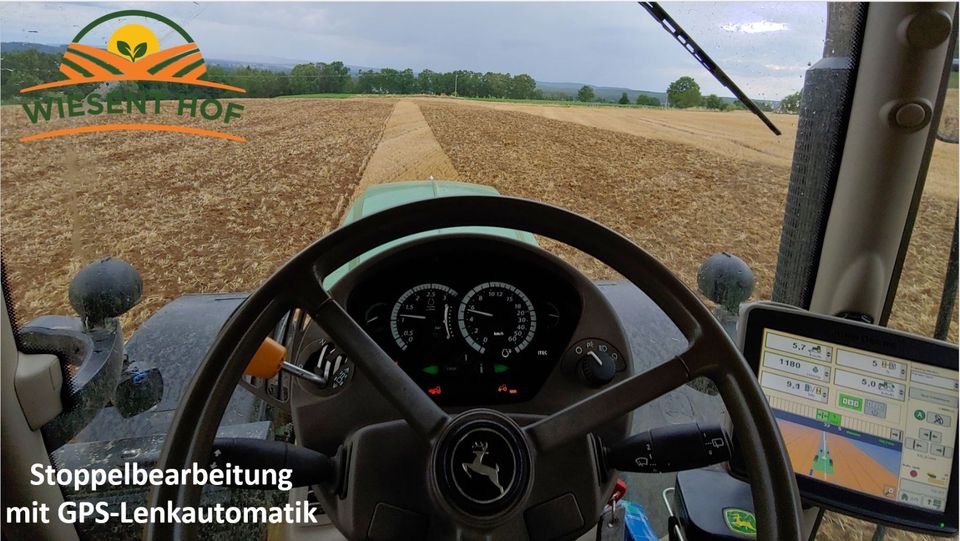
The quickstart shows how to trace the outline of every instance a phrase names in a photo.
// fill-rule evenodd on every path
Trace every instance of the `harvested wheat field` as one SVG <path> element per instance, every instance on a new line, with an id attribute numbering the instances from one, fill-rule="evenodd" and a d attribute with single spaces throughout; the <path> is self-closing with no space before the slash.
<path id="1" fill-rule="evenodd" d="M 41 314 L 73 314 L 66 296 L 71 275 L 91 260 L 106 255 L 119 256 L 137 267 L 145 281 L 144 300 L 123 319 L 127 334 L 167 302 L 187 293 L 253 290 L 285 260 L 337 225 L 394 104 L 385 100 L 325 100 L 321 101 L 249 100 L 240 122 L 228 131 L 247 137 L 249 142 L 224 141 L 176 134 L 134 133 L 92 134 L 21 143 L 18 138 L 29 133 L 29 122 L 18 108 L 3 107 L 0 143 L 2 175 L 2 223 L 4 255 L 18 317 L 23 323 Z"/>
<path id="2" fill-rule="evenodd" d="M 774 123 L 784 132 L 784 136 L 776 137 L 751 113 L 690 110 L 679 116 L 675 110 L 651 108 L 588 107 L 573 105 L 534 105 L 473 101 L 476 105 L 500 110 L 522 112 L 557 120 L 694 146 L 734 158 L 790 167 L 798 119 L 797 115 L 770 114 Z"/>

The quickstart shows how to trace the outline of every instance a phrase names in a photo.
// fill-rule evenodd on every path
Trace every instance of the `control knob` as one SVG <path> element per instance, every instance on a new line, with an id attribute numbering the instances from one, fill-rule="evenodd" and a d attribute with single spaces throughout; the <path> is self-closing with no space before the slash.
<path id="1" fill-rule="evenodd" d="M 599 349 L 588 349 L 579 359 L 577 363 L 577 372 L 580 378 L 588 385 L 592 387 L 600 387 L 610 382 L 614 377 L 617 370 L 617 364 L 615 359 L 606 351 L 602 351 Z"/>

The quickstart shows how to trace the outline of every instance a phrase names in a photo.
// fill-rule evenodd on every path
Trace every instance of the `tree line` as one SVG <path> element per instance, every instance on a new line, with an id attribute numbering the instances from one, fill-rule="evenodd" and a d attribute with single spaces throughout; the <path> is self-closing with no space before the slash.
<path id="1" fill-rule="evenodd" d="M 669 85 L 667 92 L 668 105 L 677 108 L 704 107 L 702 108 L 726 111 L 731 110 L 742 110 L 746 109 L 745 105 L 738 100 L 734 101 L 725 101 L 713 93 L 703 97 L 699 86 L 692 77 L 682 77 Z M 776 112 L 798 114 L 800 108 L 802 93 L 798 91 L 783 98 L 776 109 Z M 774 108 L 768 101 L 756 101 L 757 108 L 765 112 L 773 112 Z"/>
<path id="2" fill-rule="evenodd" d="M 576 97 L 577 101 L 584 102 L 606 102 L 601 98 L 597 97 L 592 87 L 585 85 L 579 89 Z M 655 97 L 642 94 L 639 94 L 635 101 L 635 105 L 658 107 L 662 106 L 661 101 Z M 628 105 L 631 103 L 627 93 L 623 91 L 616 103 L 623 105 Z"/>
<path id="3" fill-rule="evenodd" d="M 389 68 L 360 70 L 355 76 L 341 60 L 336 62 L 301 64 L 294 66 L 288 74 L 247 68 L 229 70 L 215 67 L 208 68 L 206 79 L 244 87 L 251 97 L 270 97 L 287 94 L 416 94 L 453 95 L 465 97 L 518 99 L 544 99 L 542 92 L 536 88 L 536 81 L 527 74 L 517 74 L 488 72 L 484 73 L 462 70 L 447 72 L 436 72 L 426 69 L 416 73 L 410 68 L 401 70 Z M 251 75 L 256 79 L 263 79 L 262 85 L 245 82 Z"/>
<path id="4" fill-rule="evenodd" d="M 7 100 L 18 97 L 21 89 L 62 79 L 59 67 L 62 56 L 58 54 L 44 53 L 30 48 L 22 51 L 3 53 L 0 77 L 0 98 Z M 246 88 L 248 97 L 272 97 L 291 94 L 290 78 L 281 73 L 248 67 L 229 69 L 218 66 L 208 65 L 204 79 Z M 221 97 L 226 94 L 222 90 L 168 83 L 124 81 L 110 84 L 107 93 L 155 92 L 171 98 L 186 97 Z M 56 94 L 87 94 L 102 87 L 98 82 L 34 92 L 29 95 L 30 99 Z"/>
<path id="5" fill-rule="evenodd" d="M 464 70 L 441 72 L 426 70 L 416 73 L 411 69 L 398 70 L 389 68 L 374 70 L 363 70 L 354 76 L 342 61 L 326 63 L 299 64 L 287 72 L 248 67 L 230 68 L 208 64 L 204 80 L 245 88 L 245 97 L 274 97 L 287 95 L 341 93 L 374 94 L 427 94 L 487 98 L 528 99 L 544 99 L 542 92 L 536 88 L 536 81 L 530 75 L 488 72 L 482 73 Z M 2 54 L 3 72 L 0 78 L 0 98 L 7 99 L 15 97 L 22 88 L 62 79 L 59 69 L 61 55 L 28 50 Z M 174 84 L 142 82 L 113 85 L 115 91 L 160 90 L 175 98 L 181 96 L 214 97 L 222 95 L 222 91 Z M 95 89 L 97 84 L 73 87 L 71 92 L 87 93 Z"/>
<path id="6" fill-rule="evenodd" d="M 696 107 L 721 111 L 746 110 L 746 106 L 739 100 L 725 100 L 714 94 L 703 95 L 699 85 L 692 77 L 684 76 L 671 83 L 666 91 L 667 103 L 663 105 L 658 98 L 642 94 L 637 96 L 634 103 L 643 106 L 664 106 L 683 109 Z M 776 109 L 776 112 L 795 114 L 799 112 L 802 93 L 798 91 L 783 98 Z M 593 87 L 584 84 L 579 90 L 576 96 L 577 101 L 584 102 L 600 102 L 605 101 L 595 95 Z M 768 101 L 755 101 L 758 108 L 765 112 L 773 112 L 774 108 Z M 627 93 L 623 91 L 617 103 L 623 105 L 627 105 L 631 103 Z"/>
<path id="7" fill-rule="evenodd" d="M 412 94 L 447 95 L 476 98 L 575 100 L 582 102 L 602 102 L 607 100 L 597 96 L 592 87 L 584 84 L 574 97 L 562 92 L 545 93 L 536 87 L 536 82 L 530 75 L 460 70 L 445 72 L 436 72 L 426 69 L 417 73 L 410 69 L 399 70 L 389 68 L 362 70 L 355 75 L 341 60 L 327 63 L 308 63 L 296 65 L 288 72 L 248 67 L 231 68 L 209 64 L 204 79 L 246 89 L 245 97 L 269 97 L 310 94 Z M 22 88 L 60 79 L 59 65 L 62 55 L 28 50 L 2 54 L 3 71 L 0 80 L 0 98 L 7 100 L 15 97 Z M 666 105 L 655 97 L 640 94 L 634 101 L 635 105 L 682 108 L 699 107 L 718 110 L 745 109 L 743 103 L 725 101 L 713 94 L 703 96 L 699 86 L 692 77 L 681 77 L 668 86 Z M 112 85 L 109 92 L 154 91 L 170 97 L 223 97 L 225 91 L 167 83 L 125 82 Z M 794 113 L 799 111 L 801 94 L 797 92 L 783 99 L 778 111 Z M 71 88 L 71 93 L 90 93 L 99 85 L 89 84 Z M 616 102 L 624 105 L 631 104 L 625 91 Z M 760 108 L 768 111 L 773 109 L 765 102 L 757 102 Z"/>

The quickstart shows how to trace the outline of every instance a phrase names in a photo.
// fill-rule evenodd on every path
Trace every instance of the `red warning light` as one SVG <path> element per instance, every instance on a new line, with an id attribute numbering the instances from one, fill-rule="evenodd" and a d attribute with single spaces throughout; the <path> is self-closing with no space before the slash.
<path id="1" fill-rule="evenodd" d="M 509 389 L 509 394 L 514 395 L 518 393 L 518 390 L 516 389 Z"/>
<path id="2" fill-rule="evenodd" d="M 427 390 L 428 394 L 434 396 L 442 394 L 442 390 L 441 386 L 437 386 L 430 388 Z"/>

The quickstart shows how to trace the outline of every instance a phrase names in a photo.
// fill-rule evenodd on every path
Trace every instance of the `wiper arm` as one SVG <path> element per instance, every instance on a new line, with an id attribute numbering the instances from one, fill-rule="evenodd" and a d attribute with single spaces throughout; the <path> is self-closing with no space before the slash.
<path id="1" fill-rule="evenodd" d="M 729 90 L 774 133 L 779 136 L 781 132 L 764 113 L 725 73 L 689 35 L 666 12 L 657 2 L 638 2 L 669 33 L 721 84 Z"/>

